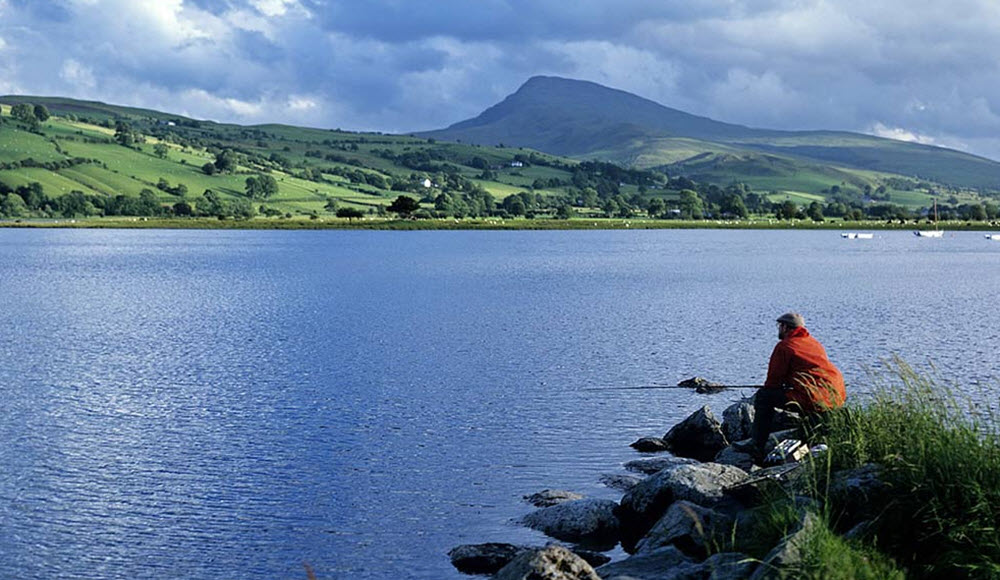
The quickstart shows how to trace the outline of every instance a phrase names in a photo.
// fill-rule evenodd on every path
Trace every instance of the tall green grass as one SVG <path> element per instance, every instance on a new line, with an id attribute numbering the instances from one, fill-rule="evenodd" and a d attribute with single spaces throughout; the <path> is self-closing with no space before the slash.
<path id="1" fill-rule="evenodd" d="M 735 530 L 728 542 L 713 546 L 713 551 L 741 551 L 762 562 L 769 549 L 797 528 L 805 510 L 813 512 L 821 523 L 811 527 L 799 543 L 802 560 L 787 568 L 773 571 L 774 577 L 803 579 L 902 578 L 1000 578 L 1000 430 L 995 413 L 981 410 L 982 401 L 975 401 L 929 372 L 918 372 L 900 359 L 893 359 L 880 374 L 871 374 L 875 395 L 863 404 L 854 404 L 828 413 L 811 443 L 826 442 L 831 450 L 817 458 L 808 458 L 793 485 L 771 488 L 763 507 L 757 509 L 743 531 Z M 853 499 L 832 491 L 831 474 L 873 463 L 880 465 L 887 493 L 867 502 L 867 516 L 845 516 Z M 842 534 L 861 517 L 873 517 L 861 538 L 848 540 Z"/>
<path id="2" fill-rule="evenodd" d="M 879 547 L 918 578 L 972 577 L 977 578 L 1000 578 L 1000 432 L 993 412 L 982 413 L 953 387 L 928 374 L 919 373 L 898 358 L 889 364 L 890 372 L 875 376 L 877 392 L 873 400 L 862 407 L 849 407 L 831 414 L 826 424 L 834 469 L 855 467 L 872 462 L 882 464 L 893 495 L 874 525 Z"/>

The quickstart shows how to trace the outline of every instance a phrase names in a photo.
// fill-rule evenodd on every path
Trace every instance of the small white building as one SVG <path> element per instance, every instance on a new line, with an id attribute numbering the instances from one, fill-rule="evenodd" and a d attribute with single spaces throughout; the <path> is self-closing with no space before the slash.
<path id="1" fill-rule="evenodd" d="M 425 179 L 423 182 L 423 186 L 426 188 L 428 188 L 432 187 L 432 183 L 430 179 Z"/>
<path id="2" fill-rule="evenodd" d="M 523 162 L 519 161 L 514 161 L 510 162 L 510 167 L 513 167 L 520 168 L 524 166 Z"/>

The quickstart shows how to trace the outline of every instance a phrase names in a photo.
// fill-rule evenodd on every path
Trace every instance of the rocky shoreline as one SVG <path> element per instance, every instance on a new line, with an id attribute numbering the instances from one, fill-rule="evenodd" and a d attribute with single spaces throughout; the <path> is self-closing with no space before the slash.
<path id="1" fill-rule="evenodd" d="M 619 501 L 589 499 L 568 491 L 545 490 L 524 498 L 537 508 L 518 522 L 559 541 L 540 548 L 493 543 L 461 545 L 448 552 L 454 566 L 463 573 L 491 575 L 498 580 L 529 579 L 560 580 L 727 580 L 787 578 L 801 560 L 809 537 L 821 524 L 817 515 L 823 507 L 807 490 L 821 478 L 828 498 L 836 498 L 838 528 L 845 537 L 862 537 L 887 491 L 876 465 L 825 475 L 824 446 L 809 448 L 791 443 L 803 439 L 794 416 L 789 414 L 771 436 L 766 466 L 757 464 L 747 451 L 753 415 L 752 400 L 744 400 L 726 407 L 719 421 L 707 404 L 660 437 L 645 437 L 631 444 L 640 453 L 652 455 L 624 464 L 627 473 L 602 476 L 601 482 L 624 493 Z M 762 532 L 776 500 L 793 509 L 792 521 L 765 547 L 769 534 Z M 614 562 L 604 553 L 621 545 L 629 557 Z"/>

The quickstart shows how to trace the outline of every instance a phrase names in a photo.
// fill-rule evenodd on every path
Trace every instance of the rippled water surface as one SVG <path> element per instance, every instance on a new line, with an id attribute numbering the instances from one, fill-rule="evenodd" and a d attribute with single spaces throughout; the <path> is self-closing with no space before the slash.
<path id="1" fill-rule="evenodd" d="M 265 232 L 0 230 L 0 461 L 0 578 L 305 578 L 305 562 L 322 578 L 458 578 L 445 553 L 456 544 L 490 541 L 542 543 L 544 538 L 509 522 L 528 511 L 519 497 L 547 487 L 571 489 L 593 497 L 618 497 L 598 480 L 636 456 L 626 445 L 640 436 L 656 435 L 705 402 L 720 412 L 739 392 L 703 397 L 676 390 L 618 390 L 611 387 L 672 384 L 693 374 L 740 385 L 761 382 L 774 340 L 774 317 L 796 308 L 845 373 L 852 396 L 863 397 L 878 361 L 897 353 L 918 366 L 932 363 L 941 375 L 991 402 L 1000 374 L 1000 320 L 995 301 L 1000 282 L 1000 244 L 966 232 L 931 241 L 902 232 L 878 234 L 875 240 L 842 240 L 837 232 L 700 231 L 594 232 Z"/>

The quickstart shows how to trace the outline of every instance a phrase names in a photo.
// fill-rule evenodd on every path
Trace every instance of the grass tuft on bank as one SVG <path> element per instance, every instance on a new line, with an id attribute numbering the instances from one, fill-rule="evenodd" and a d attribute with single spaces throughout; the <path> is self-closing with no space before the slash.
<path id="1" fill-rule="evenodd" d="M 891 373 L 883 376 L 874 400 L 862 407 L 852 406 L 830 416 L 828 442 L 833 451 L 834 469 L 855 467 L 874 462 L 884 465 L 894 495 L 876 522 L 877 546 L 919 578 L 958 577 L 993 578 L 1000 576 L 1000 437 L 994 413 L 980 410 L 953 388 L 930 376 L 919 373 L 898 358 L 890 363 Z"/>
<path id="2" fill-rule="evenodd" d="M 810 508 L 823 524 L 811 528 L 803 544 L 803 560 L 792 570 L 782 570 L 797 578 L 1000 578 L 1000 434 L 996 415 L 933 376 L 918 372 L 899 358 L 888 362 L 888 371 L 872 377 L 876 395 L 864 404 L 853 404 L 829 414 L 821 440 L 829 445 L 830 453 L 813 462 L 806 484 L 797 489 L 815 501 Z M 875 463 L 882 466 L 882 478 L 889 488 L 888 501 L 870 506 L 876 514 L 862 540 L 846 540 L 843 518 L 848 500 L 829 492 L 829 473 Z M 792 531 L 801 519 L 802 498 L 795 499 L 791 494 L 773 498 L 752 536 L 763 546 Z M 751 546 L 741 546 L 756 559 L 765 557 Z"/>

